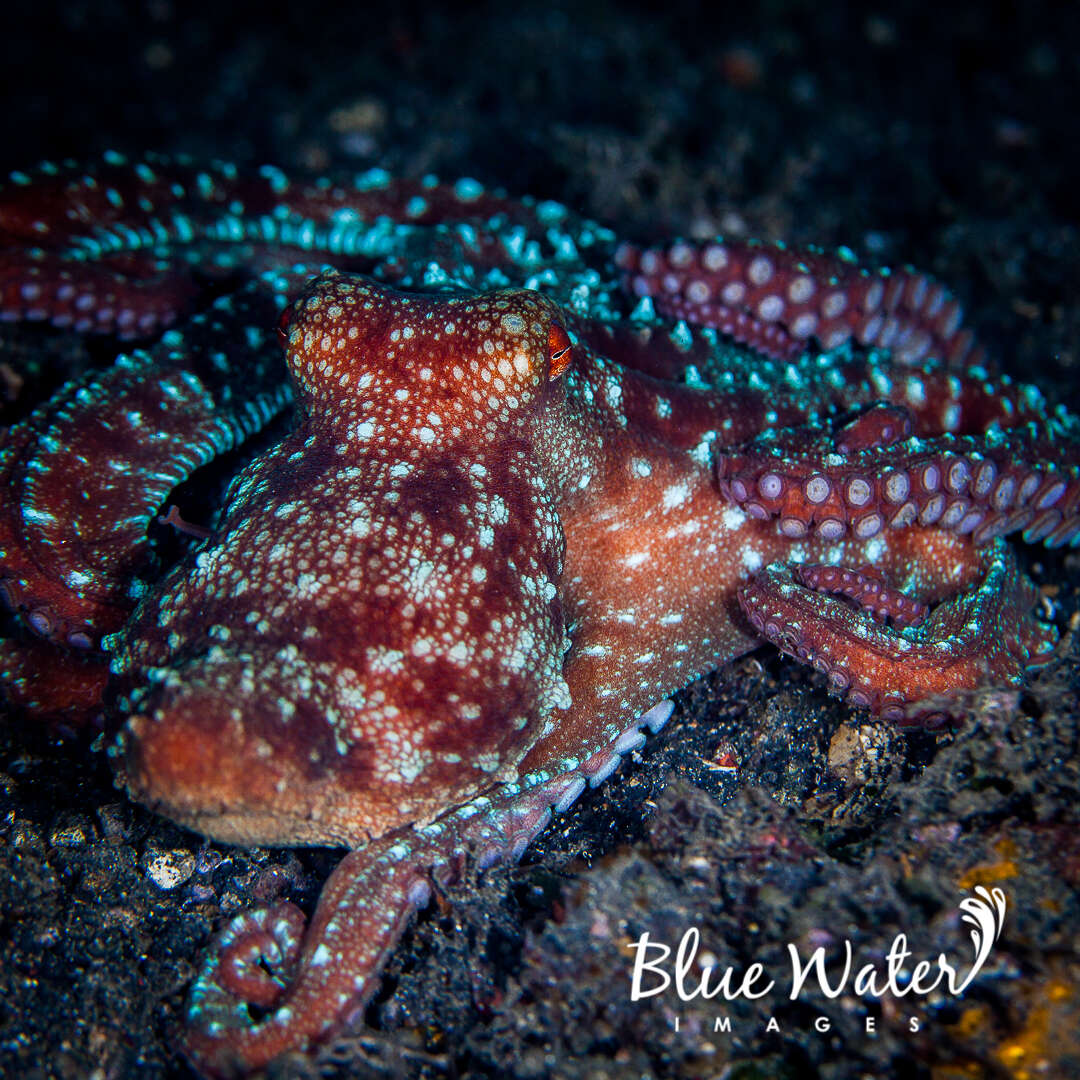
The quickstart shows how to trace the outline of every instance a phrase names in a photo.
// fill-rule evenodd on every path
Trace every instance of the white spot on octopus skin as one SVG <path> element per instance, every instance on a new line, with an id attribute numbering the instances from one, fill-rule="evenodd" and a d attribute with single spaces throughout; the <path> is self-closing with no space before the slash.
<path id="1" fill-rule="evenodd" d="M 665 510 L 670 510 L 684 503 L 690 494 L 689 486 L 685 481 L 681 483 L 669 486 L 664 489 L 662 497 L 662 504 Z"/>

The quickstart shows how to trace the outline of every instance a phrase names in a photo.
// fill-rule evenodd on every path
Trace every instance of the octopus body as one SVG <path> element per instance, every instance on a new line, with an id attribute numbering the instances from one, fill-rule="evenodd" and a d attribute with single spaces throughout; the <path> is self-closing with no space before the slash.
<path id="1" fill-rule="evenodd" d="M 5 434 L 1 448 L 0 591 L 34 638 L 5 644 L 7 696 L 37 714 L 76 716 L 104 705 L 118 730 L 111 752 L 129 793 L 180 823 L 225 842 L 346 846 L 310 923 L 289 903 L 239 916 L 224 930 L 192 992 L 186 1051 L 207 1076 L 248 1071 L 325 1039 L 360 1015 L 408 918 L 472 859 L 481 867 L 519 857 L 535 834 L 669 719 L 673 692 L 765 639 L 820 671 L 853 704 L 902 723 L 939 724 L 949 715 L 948 694 L 997 682 L 1016 683 L 1053 655 L 1057 637 L 1003 537 L 1063 545 L 1080 536 L 1078 424 L 1030 388 L 990 374 L 946 289 L 917 272 L 863 271 L 847 257 L 720 241 L 639 251 L 555 204 L 508 200 L 472 184 L 407 183 L 374 172 L 347 183 L 295 184 L 273 169 L 245 178 L 229 167 L 111 158 L 90 171 L 58 166 L 15 176 L 0 195 L 0 312 L 140 342 L 112 367 L 68 386 Z M 217 508 L 209 506 L 191 551 L 172 567 L 159 565 L 147 531 L 183 479 L 285 416 L 281 441 L 247 455 Z"/>

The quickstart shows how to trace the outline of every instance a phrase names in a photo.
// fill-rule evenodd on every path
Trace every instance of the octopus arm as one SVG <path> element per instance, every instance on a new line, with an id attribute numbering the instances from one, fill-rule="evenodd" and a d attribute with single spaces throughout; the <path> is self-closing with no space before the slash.
<path id="1" fill-rule="evenodd" d="M 622 757 L 645 742 L 645 731 L 658 731 L 672 714 L 673 705 L 664 700 L 640 716 L 606 747 L 559 775 L 539 771 L 524 775 L 517 783 L 501 785 L 427 825 L 416 825 L 347 854 L 326 883 L 307 929 L 299 909 L 288 903 L 237 916 L 221 931 L 191 994 L 184 1049 L 202 1074 L 215 1077 L 246 1075 L 288 1052 L 301 1051 L 356 1022 L 378 987 L 378 975 L 414 913 L 428 903 L 434 888 L 445 888 L 459 881 L 470 865 L 481 870 L 520 859 L 532 839 L 548 825 L 554 813 L 565 812 L 588 786 L 596 786 L 616 768 Z"/>
<path id="2" fill-rule="evenodd" d="M 740 589 L 739 600 L 756 630 L 783 652 L 826 674 L 831 691 L 846 695 L 848 700 L 904 725 L 940 726 L 956 709 L 958 695 L 991 684 L 1019 685 L 1027 670 L 1047 663 L 1055 654 L 1057 631 L 1033 616 L 1038 591 L 1018 570 L 1013 552 L 999 540 L 982 550 L 967 549 L 948 571 L 960 589 L 926 616 L 905 597 L 883 586 L 867 592 L 865 579 L 843 568 L 773 564 Z M 919 625 L 903 625 L 914 610 Z M 965 587 L 962 580 L 975 574 L 976 582 Z M 882 612 L 892 618 L 892 626 L 882 622 Z"/>

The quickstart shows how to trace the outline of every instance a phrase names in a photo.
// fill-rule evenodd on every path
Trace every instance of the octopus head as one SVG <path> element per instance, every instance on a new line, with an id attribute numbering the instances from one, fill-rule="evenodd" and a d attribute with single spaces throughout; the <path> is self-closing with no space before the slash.
<path id="1" fill-rule="evenodd" d="M 300 416 L 296 429 L 234 481 L 216 533 L 145 600 L 114 644 L 118 706 L 129 715 L 120 753 L 129 790 L 170 817 L 220 839 L 249 842 L 356 844 L 409 822 L 429 820 L 497 782 L 515 777 L 517 764 L 570 701 L 562 666 L 568 643 L 560 590 L 564 536 L 545 472 L 540 419 L 573 352 L 556 306 L 534 292 L 516 289 L 469 296 L 404 295 L 355 276 L 327 275 L 294 304 L 284 330 Z"/>

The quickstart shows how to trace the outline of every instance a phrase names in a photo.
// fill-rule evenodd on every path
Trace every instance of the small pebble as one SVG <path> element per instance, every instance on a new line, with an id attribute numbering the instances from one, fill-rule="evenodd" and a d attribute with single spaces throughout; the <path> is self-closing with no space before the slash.
<path id="1" fill-rule="evenodd" d="M 169 891 L 182 884 L 190 878 L 195 870 L 196 863 L 195 856 L 186 849 L 179 848 L 167 851 L 151 850 L 144 854 L 142 862 L 147 876 L 162 890 Z"/>
<path id="2" fill-rule="evenodd" d="M 72 848 L 84 845 L 90 840 L 93 834 L 93 829 L 88 819 L 81 815 L 63 816 L 53 825 L 49 835 L 49 842 L 53 847 Z"/>

